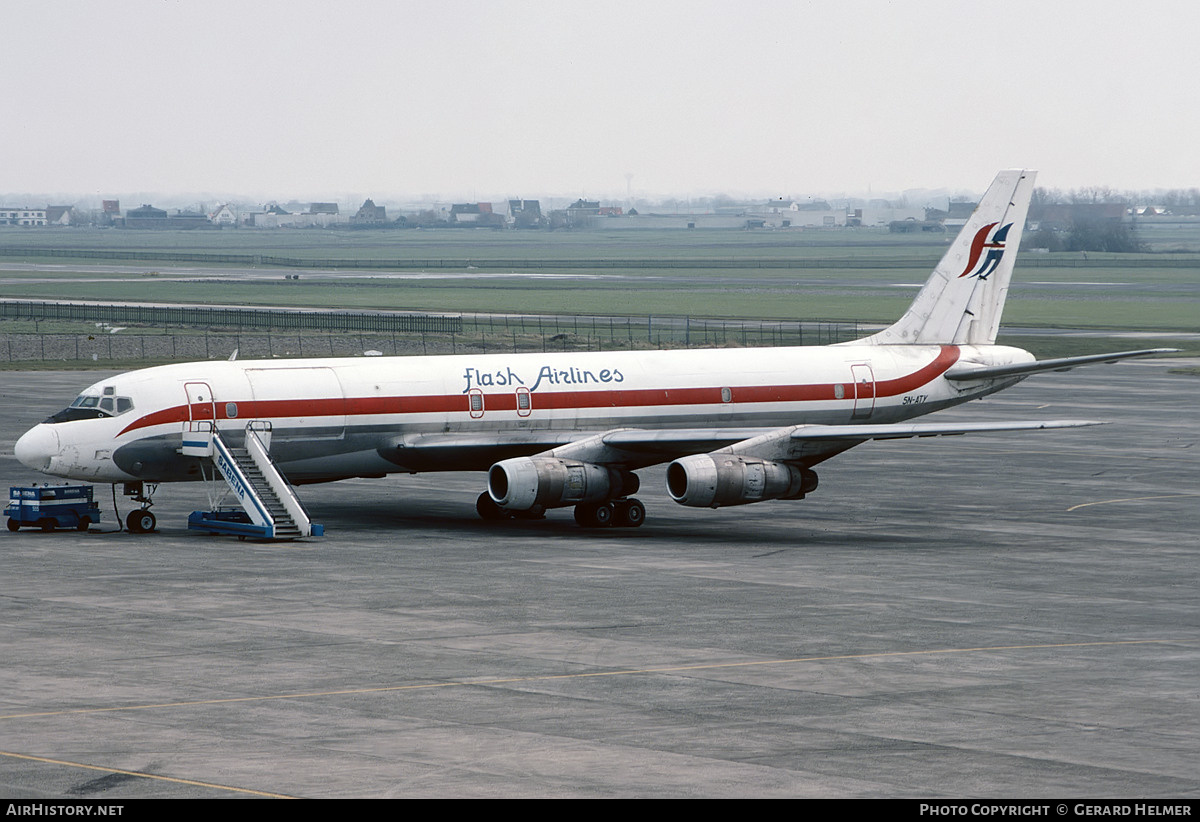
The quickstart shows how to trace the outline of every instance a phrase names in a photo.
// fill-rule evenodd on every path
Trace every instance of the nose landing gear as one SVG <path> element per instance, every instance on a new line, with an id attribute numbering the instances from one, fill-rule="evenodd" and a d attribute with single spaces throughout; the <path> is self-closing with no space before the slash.
<path id="1" fill-rule="evenodd" d="M 125 520 L 126 529 L 131 533 L 150 533 L 154 531 L 156 526 L 156 516 L 148 509 L 153 505 L 152 497 L 158 487 L 157 483 L 147 483 L 138 482 L 124 484 L 124 495 L 141 504 L 141 508 L 130 511 Z"/>
<path id="2" fill-rule="evenodd" d="M 130 511 L 126 518 L 125 522 L 127 530 L 132 533 L 149 533 L 154 531 L 156 524 L 156 518 L 154 514 L 147 509 Z"/>

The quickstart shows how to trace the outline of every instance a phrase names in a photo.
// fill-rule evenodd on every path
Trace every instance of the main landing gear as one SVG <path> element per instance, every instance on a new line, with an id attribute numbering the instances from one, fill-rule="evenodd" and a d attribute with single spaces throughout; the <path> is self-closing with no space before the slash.
<path id="1" fill-rule="evenodd" d="M 577 504 L 574 509 L 575 520 L 579 525 L 589 528 L 618 527 L 638 527 L 645 521 L 646 511 L 642 502 L 634 498 Z M 545 509 L 538 507 L 525 511 L 508 511 L 498 506 L 488 493 L 484 492 L 477 498 L 476 509 L 482 519 L 492 521 L 508 519 L 543 519 L 545 514 Z"/>
<path id="2" fill-rule="evenodd" d="M 577 505 L 573 511 L 577 524 L 587 528 L 620 527 L 634 528 L 643 525 L 646 514 L 644 505 L 636 497 Z"/>
<path id="3" fill-rule="evenodd" d="M 157 483 L 124 483 L 124 495 L 141 504 L 141 508 L 130 511 L 125 520 L 126 529 L 131 533 L 150 533 L 154 531 L 156 526 L 156 516 L 148 509 L 153 505 L 152 497 L 157 488 Z"/>

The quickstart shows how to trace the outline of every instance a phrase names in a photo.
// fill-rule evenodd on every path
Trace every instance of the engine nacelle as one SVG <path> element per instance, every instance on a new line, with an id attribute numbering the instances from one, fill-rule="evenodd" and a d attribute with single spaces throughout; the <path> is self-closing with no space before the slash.
<path id="1" fill-rule="evenodd" d="M 813 471 L 788 464 L 730 454 L 712 453 L 688 456 L 672 462 L 667 468 L 667 485 L 670 496 L 679 504 L 697 507 L 717 507 L 747 504 L 775 499 L 800 499 L 817 487 L 817 475 Z"/>
<path id="2" fill-rule="evenodd" d="M 524 511 L 535 507 L 554 508 L 623 497 L 635 493 L 640 483 L 636 474 L 609 467 L 567 459 L 534 456 L 509 459 L 494 464 L 488 472 L 488 493 L 496 504 L 505 510 Z"/>

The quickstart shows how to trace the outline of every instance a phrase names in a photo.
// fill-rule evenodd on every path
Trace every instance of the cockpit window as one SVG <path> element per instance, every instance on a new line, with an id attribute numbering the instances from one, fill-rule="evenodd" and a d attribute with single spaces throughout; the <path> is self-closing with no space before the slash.
<path id="1" fill-rule="evenodd" d="M 134 406 L 132 399 L 128 397 L 119 397 L 113 396 L 114 390 L 110 387 L 105 387 L 105 396 L 89 395 L 81 395 L 72 402 L 69 407 L 53 415 L 45 421 L 49 423 L 59 423 L 79 420 L 104 418 L 121 415 L 131 410 Z"/>

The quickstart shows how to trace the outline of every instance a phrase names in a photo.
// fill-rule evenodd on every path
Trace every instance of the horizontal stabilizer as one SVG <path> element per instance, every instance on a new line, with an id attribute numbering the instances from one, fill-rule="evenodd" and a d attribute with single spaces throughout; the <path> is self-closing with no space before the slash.
<path id="1" fill-rule="evenodd" d="M 1076 420 L 1055 420 L 1051 421 L 1029 421 L 982 423 L 915 423 L 848 425 L 798 425 L 791 434 L 792 440 L 874 440 L 955 435 L 978 433 L 1084 427 L 1106 424 L 1098 421 Z"/>
<path id="2" fill-rule="evenodd" d="M 1159 348 L 1043 360 L 1034 362 L 992 366 L 978 366 L 968 362 L 959 362 L 944 374 L 946 379 L 954 381 L 980 380 L 1014 376 L 1020 376 L 1047 371 L 1066 371 L 1078 366 L 1103 362 L 1110 363 L 1129 358 L 1151 356 L 1177 352 L 1181 349 L 1167 348 Z"/>

